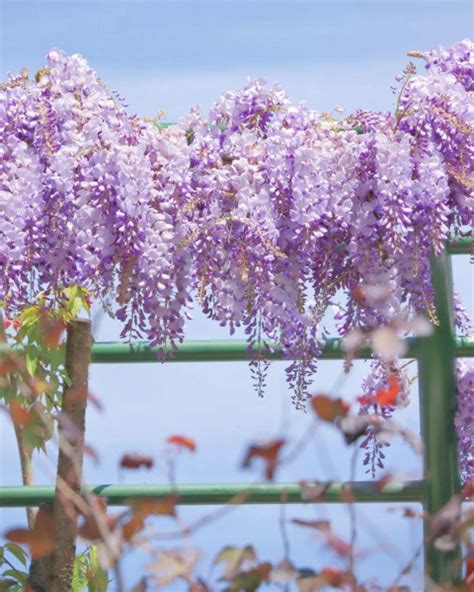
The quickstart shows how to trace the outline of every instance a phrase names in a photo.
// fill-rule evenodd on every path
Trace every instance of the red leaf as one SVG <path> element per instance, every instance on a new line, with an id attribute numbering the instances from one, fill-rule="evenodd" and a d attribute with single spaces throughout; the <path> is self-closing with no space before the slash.
<path id="1" fill-rule="evenodd" d="M 29 546 L 30 552 L 32 559 L 38 559 L 50 554 L 54 547 L 54 543 L 52 537 L 47 533 L 43 533 L 22 528 L 15 529 L 11 529 L 4 534 L 5 538 L 10 541 L 17 544 L 21 544 Z"/>
<path id="2" fill-rule="evenodd" d="M 462 489 L 461 494 L 461 495 L 465 500 L 474 501 L 474 477 L 471 477 L 465 484 Z"/>
<path id="3" fill-rule="evenodd" d="M 152 515 L 156 515 L 176 517 L 176 511 L 175 507 L 177 498 L 176 496 L 168 496 L 158 499 L 130 499 L 125 502 L 133 508 L 133 513 L 129 520 L 123 524 L 122 531 L 123 538 L 128 541 L 137 533 L 143 529 L 145 525 L 145 517 Z"/>
<path id="4" fill-rule="evenodd" d="M 112 531 L 121 517 L 119 515 L 111 516 L 107 515 L 107 507 L 105 499 L 103 497 L 95 496 L 90 496 L 88 501 L 90 506 L 93 506 L 95 511 L 94 514 L 90 509 L 88 514 L 83 516 L 84 520 L 78 529 L 78 534 L 83 538 L 89 541 L 97 541 L 102 539 L 101 529 L 99 527 L 98 522 L 109 531 Z M 95 514 L 99 516 L 99 520 L 96 520 Z"/>
<path id="5" fill-rule="evenodd" d="M 150 470 L 154 465 L 154 461 L 151 457 L 143 455 L 136 453 L 129 453 L 122 456 L 120 463 L 120 468 L 137 469 L 145 467 Z"/>
<path id="6" fill-rule="evenodd" d="M 310 482 L 308 481 L 300 481 L 299 483 L 301 490 L 301 496 L 304 501 L 322 501 L 326 492 L 331 486 L 332 482 L 325 482 L 325 483 L 317 481 Z"/>
<path id="7" fill-rule="evenodd" d="M 365 395 L 364 395 L 357 397 L 357 401 L 362 405 L 368 405 L 373 404 L 375 403 L 375 399 L 373 395 L 369 394 Z"/>
<path id="8" fill-rule="evenodd" d="M 88 402 L 89 402 L 94 405 L 95 408 L 99 411 L 103 411 L 103 405 L 99 398 L 95 395 L 89 391 L 88 394 Z"/>
<path id="9" fill-rule="evenodd" d="M 346 416 L 350 409 L 350 405 L 339 398 L 337 400 L 324 395 L 316 395 L 312 398 L 311 403 L 312 407 L 320 419 L 327 422 L 332 423 L 338 418 Z"/>
<path id="10" fill-rule="evenodd" d="M 29 546 L 30 554 L 33 560 L 49 555 L 52 551 L 54 547 L 53 530 L 53 526 L 52 519 L 44 509 L 40 508 L 37 514 L 34 528 L 30 530 L 22 528 L 12 529 L 5 533 L 4 537 L 13 543 L 22 544 Z"/>
<path id="11" fill-rule="evenodd" d="M 61 338 L 66 328 L 66 324 L 63 320 L 55 318 L 44 309 L 41 310 L 40 325 L 44 344 L 49 348 L 54 349 L 58 348 L 60 346 Z"/>
<path id="12" fill-rule="evenodd" d="M 466 561 L 466 573 L 464 582 L 466 585 L 470 585 L 474 586 L 474 557 L 468 557 Z M 469 591 L 472 588 L 468 587 Z"/>
<path id="13" fill-rule="evenodd" d="M 19 365 L 17 360 L 12 356 L 7 356 L 0 360 L 0 377 L 8 374 L 19 369 Z"/>
<path id="14" fill-rule="evenodd" d="M 23 406 L 20 402 L 16 400 L 12 400 L 10 403 L 10 413 L 12 420 L 14 424 L 17 428 L 22 428 L 31 424 L 34 420 L 34 414 Z"/>
<path id="15" fill-rule="evenodd" d="M 84 455 L 86 455 L 90 457 L 96 464 L 98 464 L 100 459 L 95 449 L 91 446 L 87 444 L 85 444 L 83 448 Z"/>
<path id="16" fill-rule="evenodd" d="M 351 549 L 352 549 L 351 545 L 335 535 L 331 532 L 328 533 L 327 541 L 330 547 L 337 553 L 342 556 L 347 556 L 351 554 Z"/>
<path id="17" fill-rule="evenodd" d="M 296 525 L 312 528 L 323 533 L 326 538 L 328 545 L 340 555 L 345 556 L 349 555 L 351 552 L 351 545 L 345 542 L 334 534 L 331 530 L 329 520 L 308 520 L 295 518 L 291 521 Z"/>
<path id="18" fill-rule="evenodd" d="M 329 585 L 338 589 L 342 589 L 344 585 L 351 584 L 353 583 L 353 576 L 350 572 L 346 572 L 334 567 L 324 567 L 320 572 L 319 576 Z"/>
<path id="19" fill-rule="evenodd" d="M 395 406 L 397 403 L 397 399 L 400 392 L 400 384 L 398 376 L 394 374 L 391 374 L 389 380 L 389 385 L 387 389 L 380 389 L 374 396 L 375 402 L 381 406 Z"/>
<path id="20" fill-rule="evenodd" d="M 21 326 L 21 320 L 13 319 L 14 320 L 9 319 L 5 319 L 4 321 L 4 325 L 6 329 L 10 328 L 11 326 L 14 330 L 18 330 Z"/>
<path id="21" fill-rule="evenodd" d="M 176 503 L 179 496 L 172 495 L 156 498 L 131 498 L 126 501 L 126 505 L 130 506 L 136 514 L 140 514 L 143 516 L 156 515 L 176 517 Z"/>
<path id="22" fill-rule="evenodd" d="M 180 447 L 185 448 L 192 452 L 196 451 L 196 444 L 195 440 L 185 436 L 181 435 L 172 435 L 167 438 L 167 443 Z"/>
<path id="23" fill-rule="evenodd" d="M 330 529 L 330 522 L 327 520 L 310 520 L 294 518 L 292 519 L 292 523 L 302 526 L 324 531 L 329 533 Z"/>
<path id="24" fill-rule="evenodd" d="M 253 445 L 248 448 L 247 452 L 242 464 L 242 468 L 248 468 L 255 457 L 261 457 L 265 462 L 265 476 L 268 480 L 272 480 L 277 466 L 279 462 L 278 456 L 282 448 L 286 442 L 284 439 L 277 439 L 261 445 Z"/>

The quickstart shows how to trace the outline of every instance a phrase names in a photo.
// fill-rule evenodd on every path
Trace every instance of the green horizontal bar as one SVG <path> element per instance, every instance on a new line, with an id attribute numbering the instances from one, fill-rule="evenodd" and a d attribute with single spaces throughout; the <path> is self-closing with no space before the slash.
<path id="1" fill-rule="evenodd" d="M 168 355 L 166 362 L 240 361 L 249 360 L 251 356 L 248 351 L 248 343 L 243 340 L 189 340 L 180 344 L 177 352 L 171 353 L 170 348 L 164 348 Z M 157 348 L 150 347 L 147 342 L 138 342 L 131 344 L 116 342 L 98 342 L 93 345 L 92 352 L 92 363 L 122 363 L 145 362 L 158 362 Z M 334 338 L 328 340 L 323 350 L 321 360 L 337 360 L 343 358 L 342 340 Z M 456 338 L 456 357 L 474 357 L 474 338 Z M 407 339 L 408 348 L 404 358 L 414 358 L 418 356 L 421 340 L 413 339 Z M 255 353 L 261 352 L 269 360 L 283 360 L 284 356 L 276 344 L 270 344 L 273 351 L 269 354 L 260 350 L 251 350 Z M 367 346 L 360 349 L 354 357 L 358 359 L 365 359 L 370 357 L 372 351 Z"/>
<path id="2" fill-rule="evenodd" d="M 139 484 L 135 485 L 99 485 L 89 488 L 93 493 L 105 497 L 109 505 L 127 505 L 123 503 L 133 498 L 154 498 L 174 494 L 178 496 L 177 505 L 202 505 L 223 504 L 233 500 L 236 496 L 242 496 L 241 500 L 234 500 L 246 505 L 251 504 L 303 503 L 307 502 L 347 503 L 348 490 L 354 496 L 355 501 L 363 503 L 410 502 L 420 502 L 422 494 L 423 481 L 411 481 L 401 485 L 389 484 L 380 492 L 375 481 L 361 481 L 350 483 L 328 483 L 323 495 L 316 500 L 303 499 L 300 485 L 294 483 L 262 484 L 196 484 L 171 486 L 166 484 L 162 485 Z M 0 507 L 29 507 L 54 501 L 54 486 L 11 486 L 9 487 L 0 487 Z"/>
<path id="3" fill-rule="evenodd" d="M 457 238 L 449 239 L 447 243 L 447 250 L 448 254 L 452 255 L 465 254 L 469 255 L 474 253 L 474 240 L 470 237 L 466 237 L 462 238 Z"/>

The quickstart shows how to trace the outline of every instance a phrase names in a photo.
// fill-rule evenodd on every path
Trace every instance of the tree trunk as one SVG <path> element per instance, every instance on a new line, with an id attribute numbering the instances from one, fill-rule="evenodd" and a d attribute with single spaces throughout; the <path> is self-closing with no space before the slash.
<path id="1" fill-rule="evenodd" d="M 78 494 L 81 488 L 86 409 L 88 390 L 88 371 L 92 341 L 90 321 L 74 320 L 68 325 L 67 334 L 65 368 L 71 386 L 65 386 L 62 404 L 62 412 L 67 422 L 66 428 L 59 426 L 59 438 L 60 444 L 53 515 L 53 533 L 55 545 L 50 561 L 47 592 L 70 592 L 76 548 L 77 521 L 74 512 L 70 512 L 73 507 L 65 497 L 65 487 Z"/>

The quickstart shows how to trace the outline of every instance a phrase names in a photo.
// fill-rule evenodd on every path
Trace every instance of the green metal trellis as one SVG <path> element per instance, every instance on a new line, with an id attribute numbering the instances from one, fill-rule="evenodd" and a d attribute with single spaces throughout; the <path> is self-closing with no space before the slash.
<path id="1" fill-rule="evenodd" d="M 421 433 L 425 448 L 424 476 L 422 480 L 390 485 L 379 492 L 374 482 L 364 481 L 328 484 L 318 501 L 330 503 L 342 503 L 344 488 L 349 488 L 357 503 L 420 502 L 426 513 L 432 515 L 441 509 L 460 490 L 458 473 L 454 424 L 454 414 L 456 406 L 455 357 L 474 357 L 474 339 L 456 338 L 454 333 L 452 275 L 449 254 L 469 254 L 473 246 L 470 238 L 448 242 L 447 250 L 432 261 L 432 277 L 439 323 L 431 337 L 409 340 L 406 358 L 416 358 L 418 362 L 421 421 Z M 238 500 L 245 504 L 309 503 L 299 485 L 294 483 L 272 484 L 203 484 L 170 486 L 166 485 L 100 485 L 90 488 L 96 493 L 104 496 L 110 505 L 122 505 L 130 498 L 157 497 L 173 493 L 178 494 L 178 503 L 184 505 L 221 504 Z M 227 340 L 223 341 L 189 341 L 182 344 L 170 362 L 213 361 L 236 361 L 248 359 L 247 344 L 243 341 Z M 92 363 L 118 363 L 157 362 L 155 351 L 145 343 L 137 343 L 133 347 L 120 343 L 98 343 L 93 346 Z M 425 559 L 426 571 L 435 582 L 448 582 L 459 578 L 462 570 L 459 550 L 451 553 L 443 553 L 435 549 L 429 539 L 429 524 L 425 521 Z M 51 502 L 54 497 L 54 486 L 0 487 L 0 507 L 15 507 L 36 506 L 43 502 Z M 322 359 L 341 359 L 343 355 L 340 339 L 331 339 L 323 351 Z M 371 352 L 368 348 L 358 353 L 358 358 L 368 358 Z M 271 359 L 282 359 L 277 349 L 271 355 Z"/>

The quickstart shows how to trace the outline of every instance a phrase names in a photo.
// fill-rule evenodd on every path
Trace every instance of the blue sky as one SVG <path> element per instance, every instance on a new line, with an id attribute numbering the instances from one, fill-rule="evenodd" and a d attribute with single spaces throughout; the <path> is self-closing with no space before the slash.
<path id="1" fill-rule="evenodd" d="M 406 51 L 448 44 L 472 35 L 471 3 L 451 1 L 352 2 L 348 1 L 161 1 L 4 1 L 0 5 L 0 77 L 26 66 L 32 73 L 41 66 L 49 49 L 57 47 L 71 53 L 82 53 L 110 87 L 126 97 L 130 111 L 149 117 L 164 109 L 168 120 L 176 120 L 196 103 L 206 110 L 221 92 L 244 85 L 248 76 L 279 81 L 296 101 L 304 100 L 316 110 L 329 111 L 340 105 L 350 111 L 360 106 L 376 110 L 392 109 L 394 99 L 389 87 L 407 62 Z M 103 401 L 107 410 L 101 415 L 91 409 L 88 418 L 88 440 L 98 449 L 103 462 L 97 467 L 87 462 L 85 472 L 89 482 L 114 482 L 118 480 L 117 462 L 123 452 L 134 450 L 158 456 L 169 433 L 184 433 L 197 439 L 198 454 L 183 456 L 177 472 L 181 482 L 212 482 L 251 481 L 258 476 L 237 470 L 247 442 L 280 434 L 302 434 L 308 419 L 291 408 L 281 364 L 273 364 L 266 397 L 261 401 L 254 394 L 246 364 L 215 364 L 104 366 L 91 368 L 92 389 Z M 421 531 L 383 506 L 359 508 L 362 531 L 373 533 L 370 523 L 378 524 L 378 540 L 362 533 L 362 547 L 370 553 L 359 560 L 359 575 L 380 576 L 382 582 L 389 582 L 416 545 Z M 211 558 L 222 545 L 254 542 L 262 558 L 272 560 L 282 557 L 282 544 L 278 529 L 278 507 L 247 507 L 198 534 L 196 541 Z M 281 481 L 294 481 L 303 477 L 348 479 L 350 457 L 340 439 L 323 427 L 298 461 L 279 475 Z M 308 533 L 291 529 L 294 563 L 319 568 L 328 558 Z M 2 484 L 20 483 L 11 430 L 1 416 L 0 464 Z M 348 509 L 341 507 L 300 508 L 295 506 L 287 509 L 287 516 L 329 517 L 340 534 L 348 533 Z M 455 283 L 472 312 L 472 274 L 465 256 L 455 258 Z M 416 478 L 421 467 L 404 444 L 394 444 L 387 467 L 404 467 Z M 226 332 L 198 315 L 188 326 L 188 338 L 226 338 Z M 329 362 L 320 364 L 315 390 L 329 390 L 341 371 L 340 363 Z M 95 333 L 98 340 L 116 339 L 119 331 L 117 323 L 95 315 Z M 365 366 L 361 361 L 341 389 L 341 395 L 356 397 Z M 166 482 L 166 473 L 160 464 L 154 472 L 119 476 L 123 481 Z M 136 581 L 142 572 L 143 556 L 135 553 L 125 565 L 127 582 Z M 1 528 L 24 521 L 22 510 L 0 511 Z M 416 388 L 411 406 L 402 415 L 412 429 L 418 429 Z M 38 465 L 38 481 L 51 482 L 55 465 L 42 461 Z M 397 549 L 373 560 L 373 548 L 387 546 L 386 536 Z M 186 520 L 203 512 L 202 508 L 188 508 L 182 513 Z"/>

